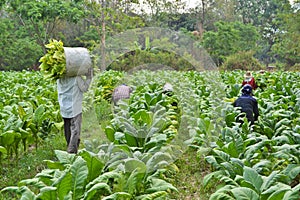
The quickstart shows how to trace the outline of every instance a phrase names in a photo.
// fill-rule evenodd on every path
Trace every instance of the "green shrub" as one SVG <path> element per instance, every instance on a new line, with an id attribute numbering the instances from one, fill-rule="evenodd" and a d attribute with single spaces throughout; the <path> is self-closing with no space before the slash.
<path id="1" fill-rule="evenodd" d="M 229 56 L 227 57 L 225 62 L 224 63 L 221 67 L 221 69 L 228 70 L 234 70 L 238 69 L 245 70 L 259 70 L 264 68 L 256 58 L 254 58 L 253 53 L 252 51 L 243 51 Z"/>
<path id="2" fill-rule="evenodd" d="M 121 70 L 127 71 L 131 70 L 136 67 L 147 64 L 157 64 L 151 66 L 159 66 L 161 65 L 168 66 L 175 70 L 182 71 L 194 70 L 195 68 L 189 61 L 182 57 L 172 52 L 170 52 L 163 50 L 155 49 L 157 50 L 137 50 L 128 52 L 125 54 L 121 56 L 108 66 L 108 69 L 118 70 L 123 71 Z"/>

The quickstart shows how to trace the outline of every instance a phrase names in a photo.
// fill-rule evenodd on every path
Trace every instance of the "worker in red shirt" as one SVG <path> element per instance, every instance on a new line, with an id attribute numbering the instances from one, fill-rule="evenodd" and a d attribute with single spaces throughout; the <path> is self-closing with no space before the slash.
<path id="1" fill-rule="evenodd" d="M 242 83 L 242 87 L 247 84 L 251 85 L 251 86 L 254 91 L 257 87 L 257 85 L 255 81 L 255 80 L 250 71 L 247 71 L 245 75 L 244 74 L 244 79 Z"/>

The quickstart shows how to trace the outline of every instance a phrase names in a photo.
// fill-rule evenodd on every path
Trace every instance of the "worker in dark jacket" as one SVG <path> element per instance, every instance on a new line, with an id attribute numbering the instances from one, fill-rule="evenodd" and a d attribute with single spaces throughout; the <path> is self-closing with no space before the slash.
<path id="1" fill-rule="evenodd" d="M 258 118 L 259 114 L 257 101 L 252 95 L 252 89 L 251 85 L 247 84 L 242 88 L 242 94 L 234 103 L 234 107 L 239 107 L 241 108 L 241 112 L 245 113 L 247 118 L 251 125 L 255 124 L 254 123 Z M 238 119 L 239 122 L 242 122 L 240 121 L 242 120 Z"/>

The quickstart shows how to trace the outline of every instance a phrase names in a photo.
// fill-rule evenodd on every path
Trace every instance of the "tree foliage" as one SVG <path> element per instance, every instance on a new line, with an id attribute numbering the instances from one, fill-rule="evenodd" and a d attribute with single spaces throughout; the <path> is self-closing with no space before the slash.
<path id="1" fill-rule="evenodd" d="M 237 22 L 227 23 L 220 21 L 215 24 L 216 28 L 216 31 L 208 31 L 204 33 L 203 38 L 201 45 L 208 50 L 217 64 L 217 65 L 221 65 L 224 61 L 226 57 L 231 55 L 240 51 L 245 51 L 254 50 L 256 46 L 256 42 L 259 36 L 254 26 L 242 24 L 241 22 Z"/>
<path id="2" fill-rule="evenodd" d="M 297 63 L 300 63 L 300 10 L 296 8 L 295 12 L 284 15 L 283 19 L 283 23 L 282 30 L 276 34 L 276 38 L 277 40 L 275 44 L 273 45 L 272 50 L 273 54 L 275 54 L 281 62 L 283 62 L 287 64 L 287 66 L 292 66 Z"/>
<path id="3" fill-rule="evenodd" d="M 255 58 L 254 59 L 253 52 L 251 51 L 245 51 L 243 52 L 239 52 L 235 54 L 231 55 L 226 58 L 226 60 L 221 67 L 222 69 L 227 70 L 235 70 L 239 69 L 244 70 L 252 70 L 250 71 L 262 69 L 262 67 L 259 61 Z"/>
<path id="4" fill-rule="evenodd" d="M 82 46 L 90 49 L 97 46 L 105 47 L 105 40 L 113 36 L 131 29 L 143 27 L 160 27 L 183 32 L 197 40 L 202 40 L 201 45 L 206 48 L 218 65 L 222 64 L 226 57 L 240 51 L 253 50 L 256 57 L 267 64 L 274 61 L 286 62 L 289 66 L 298 63 L 299 51 L 299 33 L 299 12 L 296 7 L 292 8 L 288 0 L 199 0 L 194 8 L 187 8 L 183 0 L 178 0 L 174 2 L 162 0 L 147 0 L 143 1 L 111 0 L 66 0 L 62 1 L 56 0 L 41 1 L 37 0 L 1 0 L 0 5 L 0 25 L 1 31 L 0 46 L 3 51 L 0 54 L 0 69 L 14 69 L 35 68 L 38 64 L 39 58 L 46 52 L 45 45 L 52 39 L 62 40 L 66 46 Z M 196 35 L 191 32 L 196 31 Z"/>

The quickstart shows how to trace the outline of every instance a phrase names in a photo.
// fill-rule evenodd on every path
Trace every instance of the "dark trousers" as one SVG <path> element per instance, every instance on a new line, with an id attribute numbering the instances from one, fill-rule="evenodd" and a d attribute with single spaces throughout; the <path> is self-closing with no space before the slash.
<path id="1" fill-rule="evenodd" d="M 64 133 L 67 144 L 67 152 L 70 153 L 75 153 L 75 155 L 78 151 L 78 149 L 80 142 L 80 137 L 82 118 L 82 113 L 81 113 L 76 116 L 72 118 L 63 118 L 64 122 Z"/>

